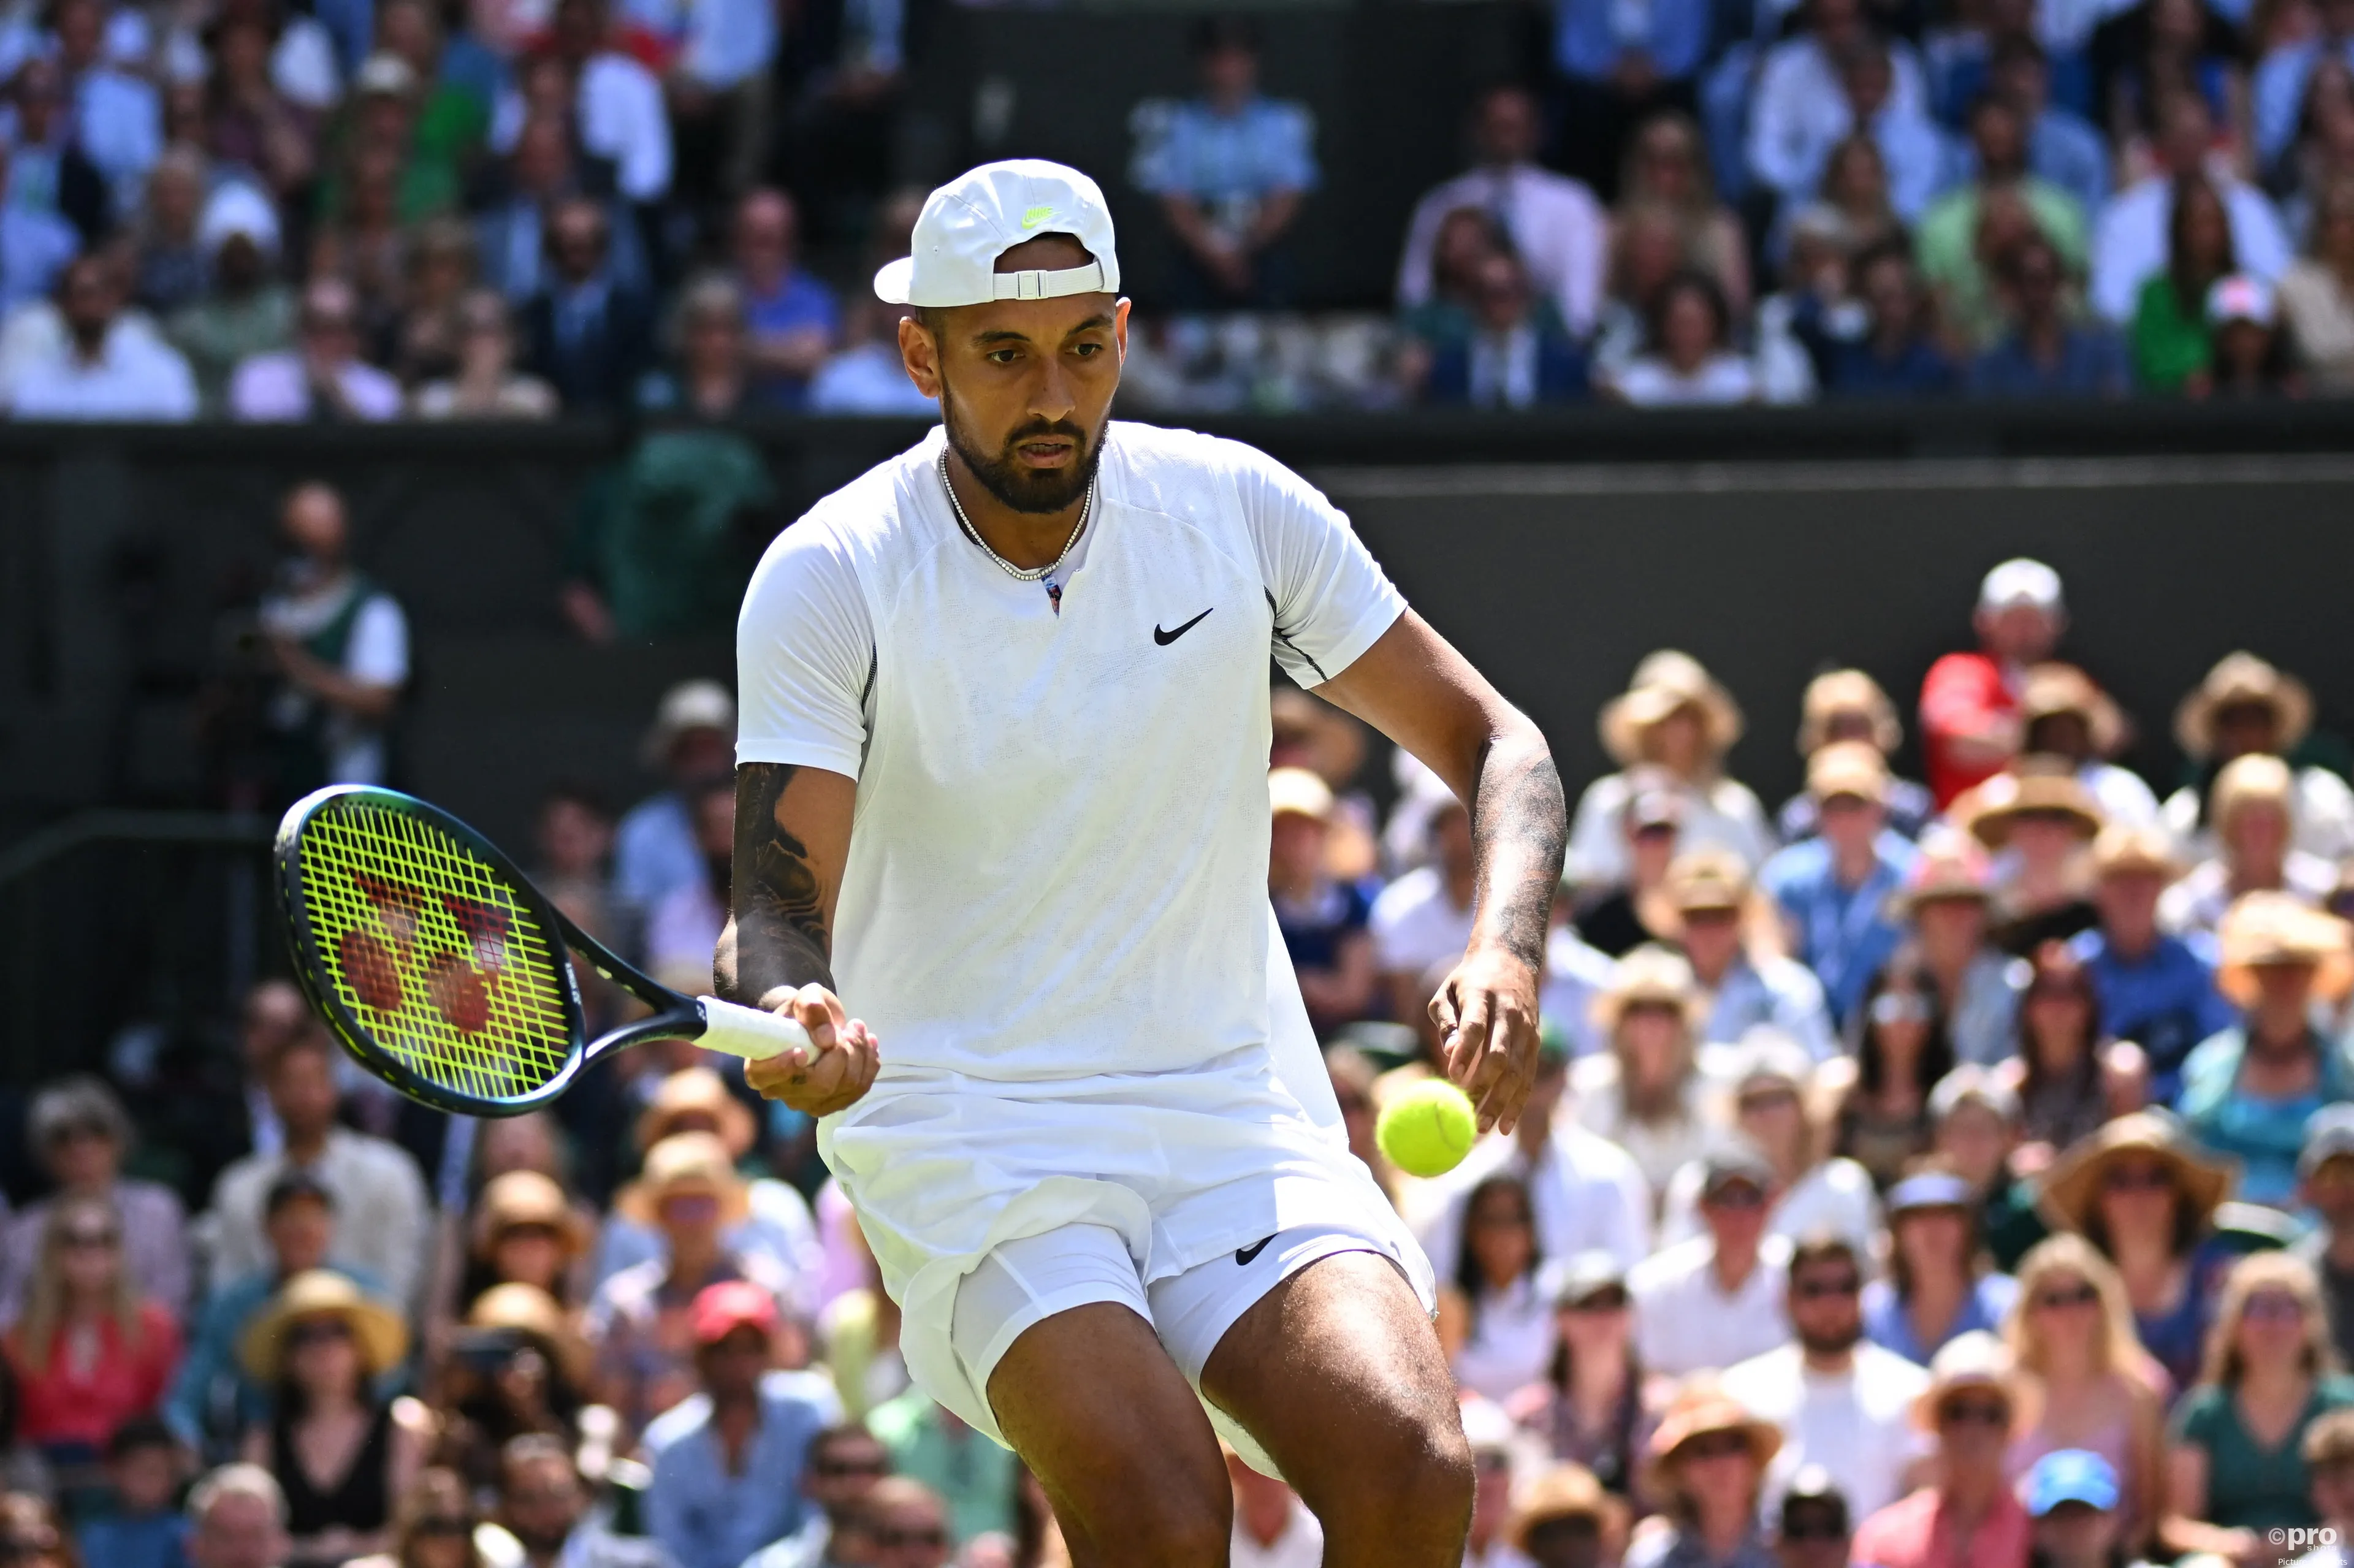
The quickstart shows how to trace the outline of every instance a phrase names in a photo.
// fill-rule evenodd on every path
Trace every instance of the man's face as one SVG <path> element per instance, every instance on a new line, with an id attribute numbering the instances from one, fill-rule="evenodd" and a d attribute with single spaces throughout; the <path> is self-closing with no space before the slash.
<path id="1" fill-rule="evenodd" d="M 550 241 L 556 270 L 570 283 L 578 285 L 595 276 L 604 262 L 606 248 L 605 226 L 601 214 L 590 204 L 571 201 L 560 207 L 552 225 Z"/>
<path id="2" fill-rule="evenodd" d="M 122 1150 L 112 1133 L 101 1124 L 77 1123 L 58 1128 L 42 1148 L 44 1161 L 55 1181 L 66 1188 L 86 1190 L 102 1188 L 111 1182 L 119 1168 Z"/>
<path id="3" fill-rule="evenodd" d="M 1700 1208 L 1719 1254 L 1737 1258 L 1753 1256 L 1765 1233 L 1767 1211 L 1766 1194 L 1748 1181 L 1725 1181 L 1705 1196 Z"/>
<path id="4" fill-rule="evenodd" d="M 240 1016 L 240 1049 L 247 1072 L 259 1080 L 281 1047 L 305 1032 L 311 1021 L 307 1005 L 296 987 L 285 981 L 268 981 L 257 986 L 248 998 Z"/>
<path id="5" fill-rule="evenodd" d="M 327 1128 L 334 1118 L 337 1097 L 328 1057 L 322 1049 L 303 1048 L 284 1050 L 278 1058 L 269 1087 L 270 1103 L 290 1133 L 305 1138 L 316 1138 Z"/>
<path id="6" fill-rule="evenodd" d="M 2230 761 L 2243 755 L 2276 753 L 2279 746 L 2279 727 L 2275 710 L 2265 703 L 2235 703 L 2223 705 L 2216 712 L 2213 722 L 2213 754 L 2218 761 Z"/>
<path id="7" fill-rule="evenodd" d="M 1526 92 L 1516 90 L 1505 90 L 1491 93 L 1483 105 L 1477 132 L 1478 151 L 1484 161 L 1498 164 L 1518 164 L 1531 158 L 1537 148 L 1541 129 L 1534 103 Z"/>
<path id="8" fill-rule="evenodd" d="M 902 321 L 898 338 L 908 375 L 924 396 L 939 397 L 949 442 L 975 479 L 998 503 L 1018 513 L 1055 514 L 1079 503 L 1096 470 L 1127 346 L 1129 302 L 1100 292 L 1035 301 L 1002 301 L 930 313 L 930 328 L 909 317 Z M 1025 242 L 1001 256 L 998 270 L 1063 270 L 1087 265 L 1087 253 L 1070 237 L 1057 234 Z"/>
<path id="9" fill-rule="evenodd" d="M 1990 175 L 2008 175 L 2025 166 L 2025 138 L 2016 111 L 1998 99 L 1984 104 L 1971 119 L 1971 137 L 1983 171 Z"/>
<path id="10" fill-rule="evenodd" d="M 283 1202 L 265 1221 L 266 1237 L 282 1275 L 290 1275 L 323 1266 L 333 1242 L 333 1213 L 327 1204 L 306 1195 Z"/>
<path id="11" fill-rule="evenodd" d="M 1540 1568 L 1596 1568 L 1602 1560 L 1599 1521 L 1591 1514 L 1575 1514 L 1538 1520 L 1529 1526 L 1526 1538 L 1527 1554 Z"/>
<path id="12" fill-rule="evenodd" d="M 288 1542 L 270 1508 L 262 1499 L 239 1493 L 219 1497 L 190 1534 L 187 1552 L 196 1568 L 276 1568 L 284 1559 Z"/>
<path id="13" fill-rule="evenodd" d="M 803 1492 L 832 1517 L 838 1520 L 847 1507 L 866 1495 L 889 1471 L 889 1457 L 879 1441 L 861 1432 L 835 1437 L 811 1457 L 804 1480 Z"/>
<path id="14" fill-rule="evenodd" d="M 2152 870 L 2132 869 L 2115 871 L 2097 879 L 2093 895 L 2105 931 L 2137 943 L 2156 928 L 2158 905 L 2165 885 L 2165 878 Z"/>
<path id="15" fill-rule="evenodd" d="M 2055 613 L 2030 603 L 2015 603 L 1999 608 L 1979 610 L 1975 619 L 1981 642 L 1988 652 L 2005 663 L 2032 664 L 2047 658 L 2058 641 L 2060 624 Z"/>
<path id="16" fill-rule="evenodd" d="M 876 1568 L 940 1568 L 948 1561 L 950 1543 L 945 1514 L 936 1501 L 903 1502 L 879 1511 L 875 1520 Z"/>
<path id="17" fill-rule="evenodd" d="M 1725 908 L 1706 908 L 1683 911 L 1681 946 L 1692 965 L 1706 975 L 1717 975 L 1731 962 L 1741 942 L 1741 918 L 1739 910 Z"/>
<path id="18" fill-rule="evenodd" d="M 1818 808 L 1821 834 L 1834 850 L 1854 854 L 1873 842 L 1882 824 L 1885 810 L 1878 803 L 1852 794 L 1835 794 L 1822 800 Z"/>
<path id="19" fill-rule="evenodd" d="M 746 197 L 738 211 L 733 239 L 736 263 L 739 270 L 750 277 L 767 279 L 790 267 L 794 241 L 793 215 L 782 197 L 772 192 L 758 192 Z"/>
<path id="20" fill-rule="evenodd" d="M 177 1451 L 170 1446 L 156 1444 L 140 1446 L 106 1463 L 107 1475 L 122 1511 L 132 1515 L 154 1514 L 168 1509 L 181 1477 Z"/>
<path id="21" fill-rule="evenodd" d="M 1256 53 L 1246 47 L 1229 45 L 1208 51 L 1201 58 L 1200 69 L 1205 95 L 1216 101 L 1230 102 L 1248 97 L 1256 88 L 1258 64 Z"/>
<path id="22" fill-rule="evenodd" d="M 1816 1260 L 1793 1272 L 1789 1284 L 1789 1311 L 1800 1345 L 1810 1353 L 1834 1356 L 1852 1349 L 1862 1335 L 1860 1298 L 1861 1272 L 1852 1261 L 1833 1258 Z"/>
<path id="23" fill-rule="evenodd" d="M 71 265 L 61 290 L 60 309 L 69 330 L 84 345 L 91 345 L 102 340 L 117 311 L 117 291 L 105 265 L 94 260 L 83 260 Z"/>
<path id="24" fill-rule="evenodd" d="M 1847 1568 L 1850 1534 L 1840 1510 L 1820 1502 L 1787 1504 L 1775 1543 L 1779 1568 Z"/>
<path id="25" fill-rule="evenodd" d="M 552 1457 L 532 1459 L 507 1467 L 502 1496 L 503 1522 L 526 1549 L 540 1554 L 551 1554 L 561 1548 L 582 1511 L 585 1494 L 570 1463 Z"/>
<path id="26" fill-rule="evenodd" d="M 326 570 L 342 561 L 347 549 L 347 524 L 342 502 L 334 491 L 314 483 L 299 488 L 287 501 L 281 521 L 281 532 L 294 553 Z"/>
<path id="27" fill-rule="evenodd" d="M 2338 1155 L 2326 1160 L 2302 1185 L 2306 1202 L 2315 1209 L 2332 1232 L 2343 1233 L 2354 1227 L 2354 1156 Z"/>
<path id="28" fill-rule="evenodd" d="M 1980 1469 L 1999 1466 L 2009 1444 L 2012 1410 L 2007 1396 L 1997 1388 L 1972 1385 L 1954 1389 L 1938 1404 L 1936 1423 L 1940 1449 L 1947 1464 Z"/>
<path id="29" fill-rule="evenodd" d="M 730 1330 L 720 1340 L 701 1349 L 697 1356 L 705 1388 L 716 1396 L 725 1398 L 740 1397 L 755 1392 L 769 1363 L 770 1345 L 768 1336 L 756 1326 L 746 1324 Z"/>
<path id="30" fill-rule="evenodd" d="M 1273 817 L 1271 824 L 1271 863 L 1284 872 L 1292 881 L 1311 881 L 1320 872 L 1328 832 L 1326 825 L 1320 819 L 1288 810 Z"/>
<path id="31" fill-rule="evenodd" d="M 712 1242 L 719 1229 L 722 1202 L 717 1193 L 696 1183 L 679 1183 L 662 1195 L 657 1211 L 659 1226 L 674 1245 L 683 1241 L 692 1245 Z"/>

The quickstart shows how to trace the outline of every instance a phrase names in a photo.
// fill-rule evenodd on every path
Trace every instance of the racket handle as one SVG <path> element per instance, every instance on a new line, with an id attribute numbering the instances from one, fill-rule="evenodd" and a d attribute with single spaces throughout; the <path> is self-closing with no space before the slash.
<path id="1" fill-rule="evenodd" d="M 811 1049 L 811 1041 L 806 1031 L 798 1023 L 773 1013 L 705 996 L 695 1001 L 706 1025 L 697 1043 L 703 1047 L 748 1060 L 764 1060 L 793 1048 Z"/>

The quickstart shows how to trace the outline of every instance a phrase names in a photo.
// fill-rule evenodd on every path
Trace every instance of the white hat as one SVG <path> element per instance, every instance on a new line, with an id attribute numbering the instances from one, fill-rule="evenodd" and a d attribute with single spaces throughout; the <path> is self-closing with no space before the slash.
<path id="1" fill-rule="evenodd" d="M 269 198 L 243 181 L 227 180 L 207 199 L 197 226 L 198 249 L 208 259 L 216 257 L 230 238 L 242 234 L 267 257 L 276 257 L 281 241 L 281 228 L 274 207 Z"/>
<path id="2" fill-rule="evenodd" d="M 2211 286 L 2204 305 L 2208 323 L 2219 326 L 2233 321 L 2245 321 L 2268 328 L 2275 323 L 2274 294 L 2271 286 L 2260 278 L 2244 272 L 2222 277 Z"/>
<path id="3" fill-rule="evenodd" d="M 354 91 L 360 95 L 408 96 L 417 87 L 417 73 L 405 58 L 388 51 L 379 50 L 366 58 L 353 80 Z"/>
<path id="4" fill-rule="evenodd" d="M 2041 562 L 2027 558 L 2016 558 L 2003 562 L 1989 571 L 1983 580 L 1978 600 L 1981 609 L 1998 610 L 2018 606 L 2027 606 L 2049 611 L 2062 608 L 2062 581 L 2056 571 Z"/>
<path id="5" fill-rule="evenodd" d="M 931 193 L 913 228 L 911 256 L 886 264 L 875 275 L 875 294 L 885 303 L 946 308 L 1013 299 L 1043 299 L 1119 290 L 1112 223 L 1101 191 L 1093 180 L 1068 166 L 1042 160 L 1014 160 L 981 165 Z M 995 271 L 995 263 L 1003 251 L 1049 232 L 1069 234 L 1094 258 L 1087 266 L 1056 270 Z"/>
<path id="6" fill-rule="evenodd" d="M 656 717 L 643 742 L 642 758 L 647 767 L 659 769 L 666 764 L 671 751 L 682 736 L 696 729 L 715 729 L 733 736 L 737 727 L 737 708 L 733 697 L 721 683 L 705 678 L 678 683 L 665 693 L 659 705 Z"/>

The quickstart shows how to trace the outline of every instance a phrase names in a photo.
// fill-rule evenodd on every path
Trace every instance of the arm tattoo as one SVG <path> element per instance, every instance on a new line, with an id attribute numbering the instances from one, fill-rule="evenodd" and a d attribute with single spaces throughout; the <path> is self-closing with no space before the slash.
<path id="1" fill-rule="evenodd" d="M 746 764 L 737 768 L 731 920 L 719 947 L 716 975 L 721 997 L 752 1006 L 771 991 L 815 982 L 833 989 L 822 885 L 803 842 L 779 824 L 777 810 L 798 768 L 779 764 Z"/>
<path id="2" fill-rule="evenodd" d="M 1553 900 L 1562 871 L 1567 830 L 1565 798 L 1555 766 L 1542 737 L 1532 728 L 1491 738 L 1481 756 L 1472 820 L 1477 871 L 1479 926 L 1533 969 L 1542 968 Z"/>

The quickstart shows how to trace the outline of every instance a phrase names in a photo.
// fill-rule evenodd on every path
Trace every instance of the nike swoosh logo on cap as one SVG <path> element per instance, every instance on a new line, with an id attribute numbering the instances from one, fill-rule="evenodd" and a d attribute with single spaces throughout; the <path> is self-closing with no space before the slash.
<path id="1" fill-rule="evenodd" d="M 1054 210 L 1051 207 L 1041 206 L 1029 207 L 1022 218 L 1022 228 L 1025 230 L 1034 229 L 1053 217 Z"/>

